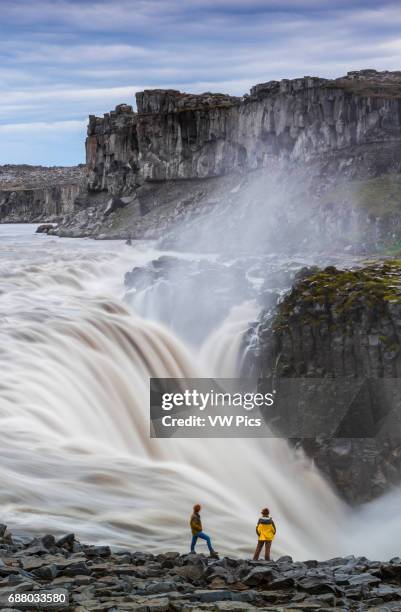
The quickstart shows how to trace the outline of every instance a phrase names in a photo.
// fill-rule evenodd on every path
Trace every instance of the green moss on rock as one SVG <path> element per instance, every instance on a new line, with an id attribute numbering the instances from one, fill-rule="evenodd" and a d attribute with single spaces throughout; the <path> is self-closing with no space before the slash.
<path id="1" fill-rule="evenodd" d="M 353 180 L 338 182 L 325 192 L 322 197 L 322 204 L 328 204 L 332 202 L 341 203 L 348 203 L 350 206 L 355 205 L 368 214 L 378 217 L 389 216 L 395 213 L 399 213 L 401 209 L 401 173 L 389 173 L 378 177 L 363 179 Z"/>
<path id="2" fill-rule="evenodd" d="M 386 313 L 389 304 L 401 304 L 401 260 L 392 259 L 377 263 L 368 263 L 365 267 L 351 270 L 340 270 L 331 266 L 299 280 L 280 306 L 274 325 L 274 330 L 282 330 L 297 318 L 302 324 L 312 324 L 326 321 L 329 325 L 346 324 L 364 315 L 373 318 L 378 318 Z"/>

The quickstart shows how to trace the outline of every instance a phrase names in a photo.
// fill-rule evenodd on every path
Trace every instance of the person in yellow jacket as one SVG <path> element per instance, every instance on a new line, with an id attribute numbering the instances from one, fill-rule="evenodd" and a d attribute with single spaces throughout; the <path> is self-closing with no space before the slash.
<path id="1" fill-rule="evenodd" d="M 258 541 L 254 555 L 253 560 L 257 561 L 262 550 L 265 545 L 265 560 L 270 560 L 270 554 L 271 544 L 276 534 L 276 528 L 275 524 L 273 520 L 270 516 L 270 512 L 268 508 L 264 508 L 261 512 L 262 516 L 258 521 L 256 528 L 256 532 L 258 536 Z"/>

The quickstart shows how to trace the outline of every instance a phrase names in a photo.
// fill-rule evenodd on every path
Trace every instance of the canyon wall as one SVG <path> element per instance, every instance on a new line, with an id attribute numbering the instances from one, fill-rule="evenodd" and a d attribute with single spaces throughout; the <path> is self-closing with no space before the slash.
<path id="1" fill-rule="evenodd" d="M 74 203 L 75 199 L 79 194 L 82 187 L 78 184 L 72 185 L 58 185 L 34 189 L 6 190 L 0 190 L 0 222 L 5 223 L 31 223 L 56 220 L 62 215 L 74 212 Z"/>
<path id="2" fill-rule="evenodd" d="M 57 220 L 67 213 L 73 213 L 75 209 L 75 200 L 84 188 L 86 172 L 84 166 L 70 167 L 47 167 L 23 165 L 19 166 L 8 165 L 0 167 L 0 223 L 26 223 Z"/>
<path id="3" fill-rule="evenodd" d="M 345 77 L 335 80 L 307 77 L 291 80 L 273 81 L 253 87 L 249 94 L 241 98 L 218 94 L 191 95 L 172 90 L 147 90 L 136 95 L 137 112 L 124 103 L 102 118 L 90 117 L 86 147 L 90 191 L 107 191 L 113 194 L 126 193 L 144 181 L 154 181 L 216 177 L 234 171 L 254 170 L 263 167 L 268 168 L 278 163 L 322 161 L 322 157 L 332 161 L 339 171 L 376 173 L 400 168 L 396 153 L 401 149 L 401 73 L 367 70 L 349 74 Z"/>
<path id="4" fill-rule="evenodd" d="M 264 209 L 265 177 L 282 172 L 276 183 L 299 182 L 299 193 L 292 188 L 289 201 L 282 199 L 280 211 L 303 210 L 303 224 L 315 227 L 314 234 L 328 233 L 325 239 L 339 249 L 354 245 L 356 234 L 368 236 L 368 251 L 378 249 L 390 239 L 397 244 L 401 241 L 400 215 L 401 199 L 401 72 L 382 72 L 363 70 L 335 80 L 309 77 L 258 84 L 242 97 L 211 93 L 195 95 L 172 90 L 146 90 L 136 94 L 137 111 L 125 103 L 101 117 L 90 116 L 86 144 L 86 171 L 79 169 L 80 177 L 66 182 L 55 176 L 43 185 L 23 186 L 24 192 L 4 184 L 0 173 L 0 219 L 4 221 L 60 219 L 55 234 L 66 236 L 90 236 L 100 238 L 159 238 L 181 223 L 222 205 L 231 207 L 227 214 L 232 219 L 236 209 L 252 198 Z M 293 227 L 295 237 L 300 215 L 288 214 L 287 229 Z M 383 176 L 390 177 L 386 182 L 366 183 Z M 307 174 L 306 180 L 299 181 L 299 168 Z M 307 182 L 309 191 L 301 195 Z M 256 181 L 260 189 L 250 185 Z M 339 224 L 345 231 L 337 232 Z M 285 241 L 277 236 L 279 244 Z"/>

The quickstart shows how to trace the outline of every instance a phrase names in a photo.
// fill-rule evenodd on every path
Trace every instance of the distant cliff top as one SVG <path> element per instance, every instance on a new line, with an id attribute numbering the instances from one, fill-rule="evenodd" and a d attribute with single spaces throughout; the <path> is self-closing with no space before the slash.
<path id="1" fill-rule="evenodd" d="M 140 114 L 147 113 L 176 112 L 182 110 L 197 109 L 219 107 L 228 107 L 240 102 L 241 98 L 219 93 L 188 94 L 175 90 L 146 90 L 136 94 L 137 109 Z"/>
<path id="2" fill-rule="evenodd" d="M 291 79 L 284 79 L 280 81 L 271 81 L 255 85 L 250 91 L 250 96 L 245 96 L 245 98 L 257 98 L 264 95 L 296 92 L 301 90 L 319 87 L 326 88 L 344 89 L 356 95 L 398 98 L 401 98 L 401 71 L 378 71 L 374 69 L 365 69 L 357 71 L 349 71 L 346 76 L 340 77 L 336 79 L 327 79 L 311 76 L 305 76 L 301 78 Z"/>
<path id="3" fill-rule="evenodd" d="M 401 98 L 401 71 L 378 71 L 374 69 L 365 69 L 357 71 L 349 71 L 347 75 L 334 79 L 327 79 L 314 76 L 305 76 L 293 79 L 274 80 L 258 84 L 252 87 L 249 94 L 240 97 L 219 93 L 206 92 L 199 94 L 187 93 L 172 89 L 149 89 L 136 93 L 137 114 L 133 111 L 133 107 L 125 103 L 117 105 L 115 110 L 105 114 L 104 118 L 112 117 L 123 114 L 135 115 L 169 113 L 175 113 L 190 110 L 210 110 L 214 108 L 228 108 L 245 102 L 259 99 L 271 95 L 296 93 L 302 90 L 317 88 L 330 88 L 346 90 L 353 94 L 370 97 L 393 98 Z M 92 115 L 89 122 L 93 126 L 104 119 Z"/>
<path id="4" fill-rule="evenodd" d="M 77 166 L 67 167 L 62 167 L 56 166 L 52 167 L 25 165 L 7 165 L 0 166 L 0 190 L 11 190 L 28 189 L 46 187 L 63 184 L 77 184 L 83 181 L 85 177 L 85 165 L 83 164 Z"/>
<path id="5" fill-rule="evenodd" d="M 364 70 L 348 72 L 346 77 L 341 77 L 333 81 L 329 81 L 329 83 L 341 88 L 347 89 L 358 95 L 387 97 L 396 98 L 401 98 L 401 71 L 377 71 L 373 69 L 366 69 Z"/>

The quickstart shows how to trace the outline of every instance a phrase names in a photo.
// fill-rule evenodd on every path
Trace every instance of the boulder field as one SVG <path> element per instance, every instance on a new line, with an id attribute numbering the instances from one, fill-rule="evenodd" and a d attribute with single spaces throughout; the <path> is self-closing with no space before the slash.
<path id="1" fill-rule="evenodd" d="M 33 538 L 12 536 L 4 524 L 0 526 L 0 610 L 28 609 L 15 603 L 9 609 L 6 602 L 10 596 L 21 601 L 40 592 L 56 590 L 70 600 L 68 605 L 50 608 L 59 610 L 64 609 L 79 612 L 103 611 L 172 612 L 218 611 L 244 612 L 250 610 L 262 610 L 266 612 L 327 612 L 333 609 L 340 611 L 377 612 L 401 610 L 401 559 L 397 557 L 385 562 L 352 556 L 321 561 L 314 560 L 296 561 L 287 556 L 268 562 L 231 558 L 211 559 L 201 554 L 182 554 L 167 551 L 157 554 L 127 550 L 111 550 L 108 546 L 82 545 L 72 533 L 57 539 L 50 534 Z"/>

